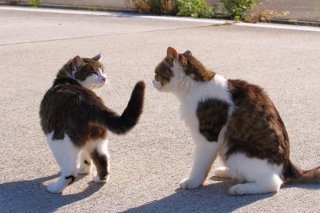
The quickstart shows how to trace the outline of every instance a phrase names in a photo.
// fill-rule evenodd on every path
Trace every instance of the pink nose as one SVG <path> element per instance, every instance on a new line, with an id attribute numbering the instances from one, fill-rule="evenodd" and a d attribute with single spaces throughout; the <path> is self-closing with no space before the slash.
<path id="1" fill-rule="evenodd" d="M 104 77 L 101 79 L 104 83 L 106 80 L 106 78 Z"/>

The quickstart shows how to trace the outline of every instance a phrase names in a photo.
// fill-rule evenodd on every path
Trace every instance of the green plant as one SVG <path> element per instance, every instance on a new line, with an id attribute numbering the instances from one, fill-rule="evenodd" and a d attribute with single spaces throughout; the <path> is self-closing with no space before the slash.
<path id="1" fill-rule="evenodd" d="M 178 9 L 177 15 L 180 16 L 203 17 L 201 18 L 211 18 L 215 16 L 214 8 L 210 6 L 207 5 L 205 0 L 177 0 L 177 11 Z"/>
<path id="2" fill-rule="evenodd" d="M 256 5 L 256 0 L 223 0 L 224 6 L 224 7 L 226 10 L 232 17 L 233 18 L 237 20 L 244 19 L 246 10 L 247 10 L 251 8 Z"/>
<path id="3" fill-rule="evenodd" d="M 29 0 L 29 5 L 30 3 L 32 7 L 38 7 L 40 4 L 42 0 Z"/>

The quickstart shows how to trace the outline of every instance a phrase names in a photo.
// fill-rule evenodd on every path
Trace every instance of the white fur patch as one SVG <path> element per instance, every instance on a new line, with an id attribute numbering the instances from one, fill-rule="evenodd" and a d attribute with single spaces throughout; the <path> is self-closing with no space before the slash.
<path id="1" fill-rule="evenodd" d="M 100 88 L 106 84 L 107 80 L 106 80 L 106 76 L 102 71 L 100 68 L 97 72 L 97 74 L 92 74 L 87 77 L 84 81 L 82 81 L 78 82 L 84 87 L 92 90 Z M 105 80 L 103 80 L 104 78 Z"/>
<path id="2" fill-rule="evenodd" d="M 280 177 L 282 176 L 283 165 L 274 165 L 270 164 L 267 160 L 263 160 L 255 158 L 249 158 L 244 154 L 240 153 L 236 153 L 231 155 L 225 163 L 228 169 L 228 173 L 229 177 L 241 181 L 250 182 L 246 184 L 239 184 L 234 186 L 230 188 L 229 192 L 232 194 L 253 194 L 260 193 L 275 192 L 279 190 L 281 185 L 283 182 Z"/>
<path id="3" fill-rule="evenodd" d="M 77 177 L 77 173 L 76 161 L 79 150 L 79 149 L 74 146 L 71 140 L 68 135 L 64 135 L 64 139 L 58 140 L 56 140 L 52 139 L 53 135 L 53 131 L 47 135 L 47 138 L 48 144 L 55 158 L 55 159 L 59 166 L 61 171 L 61 175 L 57 181 L 47 186 L 48 191 L 54 193 L 61 193 L 67 186 L 70 182 L 70 180 L 67 180 L 66 177 L 71 176 Z"/>

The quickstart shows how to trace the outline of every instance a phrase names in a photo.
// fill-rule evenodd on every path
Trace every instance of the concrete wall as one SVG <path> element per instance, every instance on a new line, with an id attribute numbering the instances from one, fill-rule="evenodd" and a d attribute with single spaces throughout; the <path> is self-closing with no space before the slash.
<path id="1" fill-rule="evenodd" d="M 81 6 L 93 7 L 98 6 L 105 8 L 114 9 L 114 8 L 119 9 L 131 9 L 133 8 L 132 4 L 132 0 L 87 0 L 43 0 L 43 3 L 46 4 L 60 4 L 62 5 Z"/>
<path id="2" fill-rule="evenodd" d="M 95 7 L 99 7 L 102 9 L 132 10 L 134 8 L 133 5 L 133 0 L 42 0 L 41 4 L 44 5 L 66 6 L 81 7 L 89 7 L 93 8 Z M 0 0 L 0 2 L 16 2 L 28 4 L 28 0 L 6 0 L 2 1 Z"/>
<path id="3" fill-rule="evenodd" d="M 133 2 L 135 0 L 42 0 L 41 4 L 44 5 L 68 6 L 79 7 L 99 7 L 103 9 L 128 10 L 132 10 L 134 9 Z M 213 5 L 219 10 L 223 7 L 222 6 L 221 0 L 207 0 L 207 3 Z M 0 3 L 3 2 L 9 3 L 10 1 L 11 3 L 16 2 L 26 4 L 28 4 L 28 0 L 0 0 Z"/>

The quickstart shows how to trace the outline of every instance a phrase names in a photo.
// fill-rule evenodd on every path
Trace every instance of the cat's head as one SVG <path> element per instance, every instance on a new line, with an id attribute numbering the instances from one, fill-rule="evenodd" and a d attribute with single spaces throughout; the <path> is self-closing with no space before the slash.
<path id="1" fill-rule="evenodd" d="M 101 54 L 97 54 L 99 55 L 92 57 L 94 58 L 82 58 L 79 56 L 77 56 L 70 60 L 58 74 L 58 77 L 67 77 L 72 78 L 76 80 L 84 87 L 92 90 L 100 88 L 106 84 L 107 78 L 106 80 L 106 75 L 104 71 L 104 66 L 100 62 L 101 58 Z"/>
<path id="2" fill-rule="evenodd" d="M 156 89 L 162 92 L 174 92 L 180 89 L 189 84 L 187 83 L 192 81 L 201 82 L 210 81 L 214 77 L 215 73 L 210 71 L 195 58 L 189 50 L 179 54 L 173 47 L 168 47 L 167 51 L 167 55 L 158 65 L 155 70 L 155 79 L 153 80 L 153 84 Z"/>

